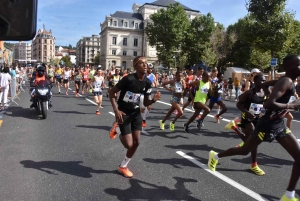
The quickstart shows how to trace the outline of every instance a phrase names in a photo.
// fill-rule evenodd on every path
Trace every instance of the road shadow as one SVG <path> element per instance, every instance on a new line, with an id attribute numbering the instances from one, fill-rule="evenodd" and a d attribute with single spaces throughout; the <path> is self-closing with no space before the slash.
<path id="1" fill-rule="evenodd" d="M 101 170 L 94 170 L 93 168 L 87 167 L 81 164 L 82 163 L 84 162 L 80 161 L 69 161 L 65 162 L 59 161 L 41 161 L 37 162 L 30 160 L 24 160 L 19 162 L 22 164 L 24 168 L 29 168 L 38 170 L 47 173 L 47 174 L 58 175 L 57 171 L 58 172 L 75 176 L 79 177 L 88 178 L 92 177 L 92 173 L 101 174 L 106 173 L 119 175 L 120 174 L 116 171 L 118 170 L 113 171 Z"/>
<path id="2" fill-rule="evenodd" d="M 186 139 L 190 139 L 186 136 L 176 134 L 176 132 L 168 131 L 170 132 L 163 130 L 165 131 L 159 130 L 148 128 L 149 129 L 145 130 L 148 134 L 146 134 L 142 132 L 141 133 L 142 135 L 155 137 L 156 136 L 163 137 L 161 138 L 174 139 L 181 138 Z M 177 135 L 174 135 L 175 134 Z"/>
<path id="3" fill-rule="evenodd" d="M 177 150 L 183 150 L 194 151 L 196 150 L 207 151 L 207 153 L 212 150 L 216 151 L 217 152 L 222 152 L 223 150 L 215 148 L 216 147 L 212 147 L 205 144 L 201 145 L 197 145 L 193 144 L 195 145 L 189 144 L 190 145 L 185 144 L 187 145 L 165 145 L 165 147 Z"/>
<path id="4" fill-rule="evenodd" d="M 82 128 L 86 128 L 99 129 L 103 130 L 110 131 L 111 127 L 112 126 L 99 126 L 85 125 L 77 125 L 76 127 Z"/>
<path id="5" fill-rule="evenodd" d="M 177 181 L 175 185 L 175 189 L 171 189 L 167 187 L 158 185 L 135 179 L 130 179 L 129 182 L 131 186 L 127 189 L 122 190 L 118 188 L 108 188 L 104 190 L 108 195 L 116 196 L 118 200 L 144 200 L 151 201 L 170 200 L 177 201 L 181 200 L 198 201 L 202 201 L 192 196 L 192 192 L 185 187 L 185 183 L 191 183 L 191 182 L 195 183 L 198 181 L 194 179 L 189 179 L 178 177 L 172 177 Z M 149 186 L 148 187 L 143 186 Z"/>
<path id="6" fill-rule="evenodd" d="M 41 115 L 40 115 L 36 109 L 25 108 L 18 106 L 11 106 L 6 110 L 5 110 L 4 114 L 11 117 L 16 117 L 29 119 L 36 120 L 44 120 Z"/>
<path id="7" fill-rule="evenodd" d="M 229 131 L 230 132 L 212 132 L 206 129 L 202 129 L 199 131 L 199 135 L 200 134 L 204 136 L 211 137 L 220 137 L 227 138 L 240 139 L 238 135 L 233 132 Z"/>
<path id="8" fill-rule="evenodd" d="M 266 155 L 266 154 L 261 153 L 257 153 L 257 161 L 259 165 L 262 165 L 277 168 L 282 168 L 282 165 L 288 165 L 292 166 L 294 163 L 294 161 L 278 158 Z M 238 159 L 230 159 L 233 161 L 246 164 L 250 164 L 251 162 L 251 158 L 249 157 L 247 157 L 251 155 L 249 154 L 246 158 Z"/>
<path id="9" fill-rule="evenodd" d="M 175 158 L 161 159 L 145 158 L 143 160 L 150 163 L 157 164 L 166 164 L 172 166 L 174 168 L 180 168 L 180 169 L 184 167 L 190 167 L 197 168 L 198 166 L 188 160 L 187 160 L 184 158 Z"/>
<path id="10" fill-rule="evenodd" d="M 90 114 L 88 113 L 84 113 L 76 111 L 52 111 L 56 113 L 69 114 Z"/>

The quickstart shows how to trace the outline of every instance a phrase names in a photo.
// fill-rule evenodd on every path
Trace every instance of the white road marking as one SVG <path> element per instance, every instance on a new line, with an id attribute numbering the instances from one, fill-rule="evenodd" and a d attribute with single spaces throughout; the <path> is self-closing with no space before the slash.
<path id="1" fill-rule="evenodd" d="M 218 172 L 214 172 L 209 169 L 206 165 L 198 161 L 194 158 L 188 155 L 181 151 L 177 151 L 176 153 L 203 169 L 209 173 L 215 176 L 232 186 L 243 192 L 256 200 L 261 201 L 267 201 L 262 196 L 251 190 L 238 183 L 224 175 Z"/>
<path id="2" fill-rule="evenodd" d="M 95 102 L 87 98 L 85 98 L 86 100 L 93 104 L 97 106 L 98 104 Z M 103 108 L 102 105 L 101 108 Z"/>
<path id="3" fill-rule="evenodd" d="M 156 102 L 170 106 L 171 106 L 171 104 L 161 101 L 156 101 Z M 194 111 L 190 109 L 185 108 L 184 112 L 185 110 L 186 112 L 186 110 L 190 112 L 194 113 Z M 224 119 L 219 119 L 226 122 L 230 122 L 230 120 L 223 118 Z M 214 116 L 209 114 L 207 116 L 214 118 Z"/>

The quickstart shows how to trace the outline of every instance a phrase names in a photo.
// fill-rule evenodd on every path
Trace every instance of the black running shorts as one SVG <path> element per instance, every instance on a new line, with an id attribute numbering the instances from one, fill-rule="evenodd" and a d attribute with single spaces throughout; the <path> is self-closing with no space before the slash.
<path id="1" fill-rule="evenodd" d="M 134 131 L 141 131 L 142 129 L 142 117 L 140 112 L 140 108 L 132 113 L 124 112 L 127 115 L 123 115 L 123 124 L 119 124 L 120 132 L 121 130 L 121 135 L 125 135 L 133 133 L 131 132 Z"/>
<path id="2" fill-rule="evenodd" d="M 283 127 L 283 128 L 278 130 L 278 131 L 273 132 L 263 131 L 264 132 L 257 130 L 259 129 L 255 129 L 253 133 L 251 134 L 259 140 L 264 141 L 271 142 L 275 139 L 282 138 L 292 134 L 291 130 L 288 128 L 287 127 Z"/>
<path id="3" fill-rule="evenodd" d="M 68 79 L 64 79 L 63 82 L 65 84 L 66 84 L 70 81 Z"/>

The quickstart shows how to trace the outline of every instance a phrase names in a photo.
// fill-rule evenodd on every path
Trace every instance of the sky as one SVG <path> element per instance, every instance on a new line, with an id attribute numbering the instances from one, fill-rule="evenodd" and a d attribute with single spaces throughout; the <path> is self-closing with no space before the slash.
<path id="1" fill-rule="evenodd" d="M 150 3 L 156 0 L 125 0 L 127 1 L 121 0 L 39 0 L 38 5 L 37 30 L 43 28 L 43 24 L 47 30 L 52 30 L 52 34 L 56 39 L 56 45 L 68 46 L 70 43 L 74 48 L 77 42 L 84 36 L 90 36 L 94 34 L 99 35 L 100 31 L 100 23 L 104 21 L 106 16 L 118 11 L 132 12 L 132 5 L 135 3 L 142 5 L 145 3 Z M 246 0 L 176 0 L 180 3 L 194 10 L 198 10 L 205 15 L 210 12 L 214 18 L 216 22 L 222 23 L 225 27 L 238 21 L 238 19 L 243 18 L 247 13 L 245 5 Z M 296 12 L 295 19 L 300 20 L 300 0 L 288 0 L 286 8 L 287 10 Z"/>

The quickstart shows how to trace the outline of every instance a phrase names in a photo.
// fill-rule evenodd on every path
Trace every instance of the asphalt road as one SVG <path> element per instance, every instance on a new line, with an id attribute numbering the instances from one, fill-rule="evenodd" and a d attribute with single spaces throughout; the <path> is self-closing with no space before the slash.
<path id="1" fill-rule="evenodd" d="M 3 122 L 0 135 L 0 181 L 0 200 L 120 200 L 201 200 L 205 201 L 218 200 L 224 201 L 278 200 L 285 191 L 291 171 L 293 160 L 280 146 L 277 142 L 261 144 L 258 150 L 258 162 L 261 168 L 266 172 L 266 176 L 257 176 L 249 170 L 251 162 L 250 156 L 245 157 L 237 156 L 221 159 L 214 174 L 206 168 L 209 150 L 221 151 L 239 144 L 241 140 L 233 132 L 225 131 L 226 119 L 232 119 L 239 115 L 234 102 L 226 101 L 229 111 L 223 115 L 225 120 L 218 125 L 212 117 L 205 118 L 203 130 L 198 131 L 194 123 L 191 127 L 190 134 L 184 133 L 182 126 L 192 114 L 189 110 L 185 112 L 185 118 L 180 118 L 176 124 L 174 132 L 169 131 L 169 121 L 166 122 L 165 131 L 160 131 L 158 122 L 167 113 L 170 94 L 160 89 L 163 94 L 161 101 L 155 104 L 148 119 L 146 132 L 142 133 L 141 143 L 135 155 L 128 166 L 135 176 L 131 179 L 125 178 L 117 172 L 117 167 L 123 159 L 126 151 L 118 139 L 110 140 L 108 132 L 114 119 L 109 101 L 105 96 L 100 116 L 95 116 L 95 105 L 86 99 L 94 100 L 91 95 L 84 95 L 76 99 L 73 92 L 67 96 L 63 94 L 57 94 L 57 89 L 53 88 L 54 93 L 53 102 L 54 107 L 50 109 L 46 120 L 42 120 L 34 109 L 29 109 L 29 94 L 22 92 L 17 101 L 18 105 L 12 104 L 2 116 Z M 299 136 L 300 122 L 300 117 L 299 113 L 294 113 L 294 122 L 292 131 Z M 300 189 L 298 184 L 296 192 L 299 198 Z M 216 114 L 214 109 L 211 114 Z M 70 88 L 74 89 L 73 83 Z"/>

